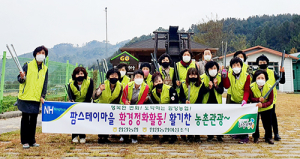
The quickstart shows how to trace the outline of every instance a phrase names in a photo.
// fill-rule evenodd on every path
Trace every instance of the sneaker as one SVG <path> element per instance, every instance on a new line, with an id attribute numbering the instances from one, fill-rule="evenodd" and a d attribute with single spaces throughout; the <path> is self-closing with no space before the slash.
<path id="1" fill-rule="evenodd" d="M 249 142 L 249 138 L 245 138 L 243 139 L 242 139 L 237 143 L 241 144 L 248 143 Z"/>
<path id="2" fill-rule="evenodd" d="M 35 143 L 29 146 L 33 147 L 39 147 L 40 145 L 36 143 Z"/>
<path id="3" fill-rule="evenodd" d="M 23 144 L 23 149 L 29 149 L 30 147 L 30 145 L 28 144 Z"/>
<path id="4" fill-rule="evenodd" d="M 124 138 L 122 136 L 119 141 L 123 142 L 124 140 Z"/>
<path id="5" fill-rule="evenodd" d="M 138 143 L 138 140 L 134 139 L 132 139 L 132 142 L 133 144 Z"/>
<path id="6" fill-rule="evenodd" d="M 81 138 L 80 141 L 80 143 L 84 144 L 86 141 L 86 139 L 85 138 Z"/>
<path id="7" fill-rule="evenodd" d="M 275 134 L 274 137 L 275 142 L 276 141 L 280 141 L 281 140 L 281 136 L 280 138 L 279 134 Z"/>
<path id="8" fill-rule="evenodd" d="M 76 137 L 74 138 L 73 138 L 72 142 L 74 143 L 78 143 L 78 138 Z"/>

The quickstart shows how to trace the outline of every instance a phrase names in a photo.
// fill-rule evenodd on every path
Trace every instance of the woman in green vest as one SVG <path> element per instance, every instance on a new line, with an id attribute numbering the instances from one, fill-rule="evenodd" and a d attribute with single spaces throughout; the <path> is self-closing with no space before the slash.
<path id="1" fill-rule="evenodd" d="M 233 58 L 237 57 L 240 58 L 243 63 L 242 72 L 247 72 L 250 76 L 252 80 L 253 68 L 253 67 L 248 65 L 246 62 L 247 58 L 246 54 L 242 51 L 236 51 L 234 54 Z M 231 93 L 231 89 L 228 89 L 227 94 L 227 102 L 225 103 L 230 103 Z M 229 71 L 232 71 L 231 67 L 228 67 Z"/>
<path id="2" fill-rule="evenodd" d="M 178 96 L 176 90 L 172 87 L 168 85 L 163 83 L 162 75 L 158 72 L 153 74 L 152 79 L 154 86 L 154 87 L 151 93 L 151 98 L 154 104 L 178 104 L 179 101 Z M 163 142 L 169 141 L 170 144 L 172 144 L 177 141 L 177 136 L 175 135 L 163 135 L 163 137 L 160 141 L 160 143 L 165 143 Z M 158 138 L 158 135 L 153 135 L 154 140 L 155 139 Z M 170 141 L 169 138 L 169 137 L 171 137 Z"/>
<path id="3" fill-rule="evenodd" d="M 33 53 L 34 59 L 30 62 L 25 63 L 23 67 L 22 67 L 24 72 L 20 72 L 18 76 L 18 80 L 20 84 L 19 89 L 17 104 L 18 108 L 22 113 L 20 135 L 22 144 L 24 149 L 27 149 L 31 147 L 39 147 L 39 144 L 36 143 L 35 137 L 37 118 L 39 111 L 40 103 L 44 103 L 47 90 L 48 76 L 48 71 L 47 66 L 44 65 L 43 61 L 48 55 L 48 50 L 45 46 L 40 46 L 35 49 Z"/>
<path id="4" fill-rule="evenodd" d="M 121 63 L 117 65 L 117 68 L 120 73 L 121 77 L 120 80 L 119 80 L 123 87 L 124 89 L 125 87 L 130 81 L 130 79 L 126 74 L 128 71 L 128 65 L 123 63 Z"/>
<path id="5" fill-rule="evenodd" d="M 190 68 L 187 72 L 186 79 L 183 81 L 182 82 L 180 89 L 180 97 L 181 103 L 190 104 L 201 104 L 203 99 L 203 94 L 205 94 L 205 87 L 202 83 L 198 70 L 195 68 Z M 190 142 L 194 141 L 197 142 L 201 142 L 199 134 L 194 137 L 193 135 L 188 135 L 188 137 L 187 141 Z M 186 136 L 184 135 L 183 135 L 180 137 L 184 140 L 186 140 Z M 189 86 L 190 87 L 190 94 L 189 92 Z"/>
<path id="6" fill-rule="evenodd" d="M 150 90 L 149 86 L 144 82 L 144 73 L 141 69 L 134 71 L 134 81 L 128 83 L 124 89 L 123 90 L 122 97 L 120 101 L 120 104 L 131 105 L 142 105 L 147 101 L 147 97 Z M 129 137 L 129 135 L 123 135 L 123 139 L 124 143 L 128 143 L 130 142 Z M 137 135 L 131 135 L 131 139 L 132 143 L 136 143 L 138 142 L 137 137 Z"/>
<path id="7" fill-rule="evenodd" d="M 122 93 L 122 89 L 123 91 L 122 85 L 119 81 L 121 76 L 119 71 L 115 68 L 111 68 L 113 69 L 108 70 L 106 74 L 106 79 L 108 79 L 104 81 L 104 84 L 101 84 L 94 92 L 92 97 L 95 101 L 97 103 L 116 104 L 120 104 L 119 103 Z M 99 133 L 98 138 L 98 143 L 109 143 L 112 141 L 108 140 L 109 135 L 100 135 Z"/>
<path id="8" fill-rule="evenodd" d="M 281 76 L 274 71 L 268 68 L 269 63 L 269 59 L 264 55 L 260 55 L 256 60 L 256 62 L 259 67 L 259 69 L 263 70 L 267 72 L 269 79 L 268 77 L 267 83 L 269 83 L 272 87 L 276 82 L 280 77 Z M 275 86 L 273 90 L 274 98 L 272 118 L 272 125 L 274 136 L 274 140 L 277 141 L 281 140 L 281 137 L 279 136 L 278 127 L 278 123 L 276 114 L 275 110 L 275 106 L 277 101 L 277 90 Z M 279 82 L 280 84 L 284 84 L 285 82 L 285 72 L 284 67 L 281 67 L 280 65 L 280 72 L 282 75 L 282 77 Z"/>
<path id="9" fill-rule="evenodd" d="M 197 70 L 197 67 L 195 63 L 192 59 L 192 53 L 187 49 L 185 49 L 181 51 L 180 54 L 181 61 L 180 61 L 176 63 L 178 74 L 180 79 L 179 82 L 177 79 L 176 84 L 179 88 L 181 84 L 181 81 L 184 81 L 186 78 L 187 73 L 190 68 L 196 68 Z"/>
<path id="10" fill-rule="evenodd" d="M 265 82 L 268 81 L 268 73 L 262 70 L 257 70 L 253 76 L 252 84 L 250 86 L 251 90 L 250 97 L 250 101 L 254 103 L 258 103 L 256 105 L 258 108 L 258 113 L 256 123 L 257 121 L 256 129 L 255 133 L 252 135 L 254 139 L 254 143 L 258 143 L 259 141 L 259 117 L 260 115 L 265 131 L 265 142 L 269 143 L 270 144 L 275 144 L 272 140 L 272 123 L 271 125 L 272 119 L 273 98 L 274 97 L 272 89 L 271 92 L 264 100 L 264 97 L 271 88 L 272 86 L 268 83 Z"/>
<path id="11" fill-rule="evenodd" d="M 92 98 L 93 88 L 93 80 L 88 77 L 88 74 L 85 68 L 83 67 L 78 67 L 74 69 L 72 76 L 72 81 L 69 83 L 68 88 L 70 91 L 72 100 L 69 101 L 71 102 L 85 102 L 90 103 Z M 86 135 L 84 134 L 72 134 L 72 142 L 74 143 L 78 143 L 78 137 L 79 135 L 80 143 L 84 143 L 86 142 L 85 137 L 86 139 Z"/>
<path id="12" fill-rule="evenodd" d="M 140 69 L 143 71 L 144 75 L 144 82 L 148 85 L 150 90 L 148 91 L 151 92 L 153 88 L 153 86 L 152 75 L 150 74 L 151 70 L 151 65 L 147 62 L 145 62 L 141 64 Z"/>
<path id="13" fill-rule="evenodd" d="M 222 79 L 224 87 L 224 88 L 229 89 L 227 88 L 231 89 L 232 94 L 231 95 L 230 103 L 234 103 L 241 104 L 241 106 L 242 106 L 247 103 L 250 93 L 250 86 L 251 80 L 250 75 L 244 71 L 242 71 L 243 63 L 241 59 L 237 57 L 231 59 L 230 64 L 231 70 L 227 73 L 226 69 L 222 71 Z M 239 144 L 248 143 L 249 139 L 248 135 L 235 135 L 234 138 L 240 138 Z"/>
<path id="14" fill-rule="evenodd" d="M 210 61 L 206 63 L 205 68 L 205 74 L 201 75 L 201 79 L 205 86 L 207 90 L 207 93 L 205 93 L 203 99 L 202 103 L 205 104 L 222 104 L 222 94 L 224 91 L 223 83 L 221 78 L 221 74 L 217 72 L 219 72 L 219 67 L 218 63 L 213 61 Z M 214 136 L 212 135 L 208 135 L 207 141 L 210 142 L 213 140 Z M 223 142 L 222 135 L 217 135 L 217 141 L 222 142 Z"/>
<path id="15" fill-rule="evenodd" d="M 167 53 L 163 53 L 165 54 L 162 54 L 158 60 L 158 61 L 161 66 L 159 68 L 159 72 L 161 73 L 164 85 L 165 84 L 171 86 L 174 88 L 176 88 L 176 78 L 173 76 L 175 76 L 174 72 L 174 68 L 169 66 L 173 63 L 172 62 L 171 58 Z"/>

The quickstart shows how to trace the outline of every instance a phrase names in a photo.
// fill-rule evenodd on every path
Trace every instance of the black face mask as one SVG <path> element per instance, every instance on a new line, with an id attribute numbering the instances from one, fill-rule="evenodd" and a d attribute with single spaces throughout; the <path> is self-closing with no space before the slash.
<path id="1" fill-rule="evenodd" d="M 260 67 L 258 68 L 262 69 L 266 69 L 268 65 L 266 64 L 262 64 L 258 66 Z"/>
<path id="2" fill-rule="evenodd" d="M 189 78 L 189 81 L 191 82 L 195 82 L 199 79 L 197 78 Z"/>
<path id="3" fill-rule="evenodd" d="M 169 62 L 165 62 L 161 64 L 163 65 L 162 66 L 165 68 L 169 67 L 170 63 Z"/>
<path id="4" fill-rule="evenodd" d="M 84 76 L 78 76 L 80 77 L 76 77 L 75 80 L 79 82 L 82 82 L 84 80 Z"/>
<path id="5" fill-rule="evenodd" d="M 110 78 L 109 80 L 111 84 L 115 84 L 118 80 L 117 78 Z"/>
<path id="6" fill-rule="evenodd" d="M 163 83 L 159 83 L 161 84 L 157 84 L 155 87 L 158 89 L 162 89 L 163 85 Z"/>

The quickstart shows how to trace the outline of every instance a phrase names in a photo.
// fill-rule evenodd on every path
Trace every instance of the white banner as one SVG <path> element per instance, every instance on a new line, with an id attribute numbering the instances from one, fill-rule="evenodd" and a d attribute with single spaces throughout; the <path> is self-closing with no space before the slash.
<path id="1" fill-rule="evenodd" d="M 42 107 L 42 131 L 45 133 L 59 133 L 94 134 L 129 134 L 152 135 L 161 135 L 165 134 L 172 135 L 212 135 L 235 134 L 246 134 L 255 132 L 258 108 L 253 104 L 247 104 L 243 106 L 239 104 L 175 104 L 129 105 L 86 103 L 52 102 L 45 102 Z"/>

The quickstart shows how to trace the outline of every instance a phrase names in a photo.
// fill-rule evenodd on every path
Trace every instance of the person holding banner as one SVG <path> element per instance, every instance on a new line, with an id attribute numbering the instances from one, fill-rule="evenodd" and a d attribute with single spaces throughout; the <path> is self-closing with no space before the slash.
<path id="1" fill-rule="evenodd" d="M 128 65 L 124 63 L 121 63 L 117 65 L 117 68 L 120 73 L 121 77 L 119 81 L 121 83 L 123 87 L 124 89 L 125 87 L 130 81 L 130 79 L 126 74 L 128 71 Z"/>
<path id="2" fill-rule="evenodd" d="M 206 94 L 204 85 L 202 85 L 202 82 L 199 73 L 196 68 L 191 68 L 187 71 L 186 80 L 182 82 L 180 89 L 180 97 L 181 103 L 190 104 L 201 104 L 203 99 L 203 94 Z M 200 137 L 201 136 L 197 135 L 195 137 L 191 135 L 188 135 L 188 137 L 187 141 L 190 142 L 194 141 L 197 142 L 201 142 Z M 184 140 L 186 140 L 186 136 L 182 136 L 180 137 Z"/>
<path id="3" fill-rule="evenodd" d="M 224 91 L 223 83 L 222 81 L 221 74 L 217 72 L 219 72 L 219 67 L 218 63 L 213 61 L 210 61 L 206 63 L 205 68 L 205 72 L 202 76 L 201 74 L 201 79 L 204 84 L 205 88 L 207 89 L 207 93 L 205 93 L 203 99 L 202 103 L 205 104 L 222 104 L 222 95 Z M 214 136 L 212 135 L 208 135 L 207 141 L 210 142 L 213 140 Z M 217 141 L 222 142 L 223 142 L 222 135 L 217 135 Z"/>
<path id="4" fill-rule="evenodd" d="M 186 79 L 187 73 L 190 68 L 196 68 L 197 70 L 197 67 L 195 63 L 192 59 L 192 53 L 187 49 L 185 49 L 181 51 L 180 54 L 181 61 L 177 62 L 176 65 L 179 77 L 179 80 L 176 81 L 176 84 L 179 88 L 181 84 L 181 81 L 184 81 Z"/>
<path id="5" fill-rule="evenodd" d="M 169 85 L 163 83 L 163 79 L 162 75 L 158 72 L 157 72 L 153 74 L 152 79 L 154 86 L 154 87 L 151 93 L 151 98 L 155 104 L 178 104 L 179 101 L 177 93 L 175 89 Z M 171 144 L 175 143 L 177 140 L 177 136 L 175 135 L 163 135 L 163 137 L 160 141 L 160 143 L 163 143 L 167 141 Z M 158 135 L 153 135 L 153 138 L 158 138 Z M 170 141 L 169 138 L 169 137 L 171 137 Z"/>
<path id="6" fill-rule="evenodd" d="M 128 83 L 125 87 L 123 91 L 122 97 L 120 101 L 120 104 L 131 105 L 140 105 L 144 104 L 147 100 L 147 97 L 150 89 L 148 85 L 144 82 L 144 73 L 141 69 L 134 71 L 134 81 Z M 138 142 L 137 137 L 137 135 L 131 135 L 131 137 L 132 143 L 136 143 Z M 124 143 L 128 143 L 130 142 L 129 137 L 129 135 L 123 135 Z"/>
<path id="7" fill-rule="evenodd" d="M 252 83 L 250 86 L 251 90 L 250 97 L 250 101 L 253 102 L 257 103 L 258 111 L 257 121 L 256 130 L 254 134 L 252 135 L 254 139 L 254 143 L 258 143 L 259 141 L 259 117 L 260 115 L 265 131 L 265 142 L 269 143 L 270 144 L 275 144 L 272 140 L 272 123 L 271 125 L 272 119 L 273 98 L 274 97 L 272 89 L 271 92 L 267 97 L 265 100 L 264 97 L 271 88 L 272 86 L 268 83 L 265 82 L 268 81 L 268 73 L 262 70 L 259 70 L 254 73 Z"/>
<path id="8" fill-rule="evenodd" d="M 151 65 L 147 62 L 143 62 L 140 67 L 140 68 L 142 71 L 144 75 L 144 81 L 149 87 L 149 91 L 150 93 L 153 88 L 153 86 L 152 75 L 150 74 L 151 70 Z"/>
<path id="9" fill-rule="evenodd" d="M 176 78 L 173 76 L 175 75 L 174 72 L 174 68 L 172 67 L 170 67 L 170 65 L 172 62 L 171 58 L 167 53 L 163 53 L 165 54 L 162 54 L 158 60 L 158 61 L 161 66 L 159 68 L 159 72 L 161 73 L 163 81 L 163 83 L 171 86 L 174 88 L 176 88 Z M 165 73 L 166 75 L 166 76 L 164 75 Z"/>
<path id="10" fill-rule="evenodd" d="M 92 98 L 93 90 L 93 80 L 88 77 L 88 74 L 85 68 L 83 67 L 76 67 L 73 72 L 72 75 L 72 81 L 69 83 L 68 88 L 69 91 L 71 96 L 70 102 L 86 102 L 90 103 Z M 72 142 L 74 143 L 78 143 L 78 137 L 79 135 L 80 143 L 84 143 L 86 142 L 85 137 L 86 139 L 86 135 L 84 134 L 72 134 Z"/>
<path id="11" fill-rule="evenodd" d="M 123 91 L 122 85 L 119 81 L 121 77 L 120 73 L 117 68 L 113 68 L 109 70 L 108 70 L 106 74 L 106 79 L 108 79 L 104 81 L 104 84 L 101 84 L 94 92 L 92 97 L 95 101 L 97 103 L 116 104 L 120 104 L 119 103 L 122 93 L 122 89 Z M 109 143 L 112 141 L 108 140 L 109 135 L 100 135 L 99 133 L 98 138 L 98 143 Z"/>
<path id="12" fill-rule="evenodd" d="M 201 75 L 205 73 L 205 66 L 207 62 L 212 61 L 212 56 L 211 52 L 208 48 L 204 50 L 202 58 L 202 61 L 199 61 L 197 64 L 196 62 L 200 75 Z"/>
<path id="13" fill-rule="evenodd" d="M 48 55 L 48 49 L 44 46 L 38 46 L 33 52 L 34 59 L 30 62 L 25 63 L 23 67 L 22 67 L 24 72 L 20 72 L 17 78 L 20 84 L 19 89 L 17 104 L 18 108 L 22 113 L 20 135 L 22 144 L 24 149 L 27 149 L 31 147 L 39 147 L 39 144 L 37 144 L 35 138 L 37 119 L 38 114 L 41 103 L 44 103 L 47 90 L 48 76 L 48 68 L 44 65 L 43 61 Z"/>
<path id="14" fill-rule="evenodd" d="M 231 59 L 230 64 L 231 69 L 232 67 L 232 72 L 230 69 L 228 73 L 225 69 L 222 72 L 222 81 L 223 79 L 224 88 L 228 89 L 230 86 L 231 92 L 236 92 L 231 94 L 230 104 L 231 103 L 243 104 L 240 106 L 242 106 L 247 103 L 250 93 L 250 84 L 251 80 L 250 76 L 247 72 L 243 71 L 242 72 L 243 62 L 240 58 L 236 57 Z M 250 142 L 249 141 L 249 139 L 248 135 L 238 135 L 235 137 L 240 138 L 239 144 L 240 143 L 241 144 Z"/>
<path id="15" fill-rule="evenodd" d="M 256 60 L 257 65 L 258 65 L 260 70 L 263 70 L 267 72 L 268 76 L 268 78 L 267 83 L 273 86 L 280 77 L 276 72 L 268 68 L 269 63 L 269 59 L 264 55 L 260 55 Z M 273 90 L 274 97 L 272 119 L 272 124 L 274 136 L 274 140 L 276 141 L 280 141 L 281 139 L 278 132 L 278 123 L 276 114 L 275 110 L 275 106 L 277 101 L 277 90 L 275 86 Z M 280 73 L 282 74 L 282 78 L 279 81 L 280 84 L 284 84 L 285 82 L 285 72 L 284 67 L 280 66 Z"/>

